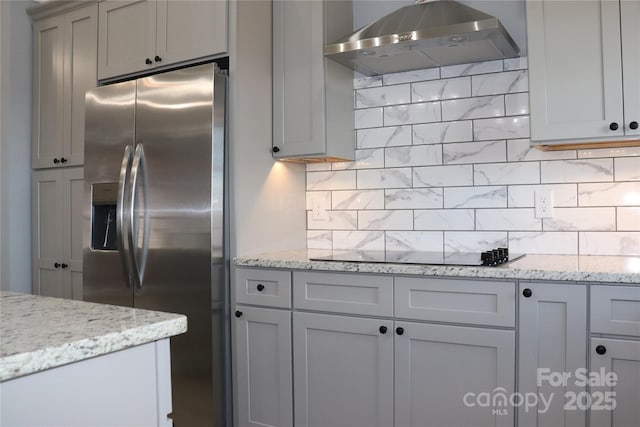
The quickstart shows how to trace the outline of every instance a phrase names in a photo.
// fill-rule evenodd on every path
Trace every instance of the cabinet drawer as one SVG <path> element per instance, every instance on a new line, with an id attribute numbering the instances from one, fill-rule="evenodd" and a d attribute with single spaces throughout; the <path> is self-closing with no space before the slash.
<path id="1" fill-rule="evenodd" d="M 393 316 L 393 279 L 389 276 L 383 276 L 329 273 L 293 272 L 294 287 L 293 292 L 293 303 L 295 308 L 368 315 Z"/>
<path id="2" fill-rule="evenodd" d="M 597 285 L 591 287 L 591 332 L 607 334 L 614 334 L 634 336 L 640 336 L 640 287 L 604 286 Z"/>
<path id="3" fill-rule="evenodd" d="M 467 280 L 453 279 L 396 277 L 395 282 L 395 316 L 400 318 L 497 326 L 515 326 L 515 283 L 480 280 Z"/>
<path id="4" fill-rule="evenodd" d="M 236 303 L 245 304 L 251 304 L 275 307 L 291 308 L 291 273 L 288 271 L 265 269 L 253 269 L 237 268 L 235 277 Z"/>

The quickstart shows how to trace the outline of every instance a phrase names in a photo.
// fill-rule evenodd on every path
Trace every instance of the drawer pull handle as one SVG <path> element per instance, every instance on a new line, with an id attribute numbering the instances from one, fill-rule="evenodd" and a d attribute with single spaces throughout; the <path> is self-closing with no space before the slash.
<path id="1" fill-rule="evenodd" d="M 532 292 L 531 289 L 527 288 L 526 287 L 523 291 L 523 296 L 527 298 L 531 297 L 532 296 Z"/>
<path id="2" fill-rule="evenodd" d="M 235 317 L 239 318 L 240 317 L 244 314 L 240 311 L 236 311 L 235 313 Z"/>
<path id="3" fill-rule="evenodd" d="M 263 284 L 258 284 L 257 287 L 256 287 L 259 292 L 263 291 L 265 287 L 264 286 Z"/>
<path id="4" fill-rule="evenodd" d="M 609 126 L 609 127 L 611 131 L 615 131 L 618 130 L 619 126 L 618 123 L 614 122 L 612 122 Z"/>
<path id="5" fill-rule="evenodd" d="M 640 124 L 636 121 L 631 121 L 629 125 L 630 129 L 634 130 L 638 129 L 639 125 Z"/>
<path id="6" fill-rule="evenodd" d="M 404 329 L 402 327 L 398 327 L 397 329 L 396 327 L 396 333 L 399 335 L 403 335 L 404 333 Z"/>
<path id="7" fill-rule="evenodd" d="M 602 355 L 606 353 L 606 347 L 602 345 L 598 345 L 595 350 L 597 354 Z"/>
<path id="8" fill-rule="evenodd" d="M 145 60 L 145 64 L 150 65 L 152 64 L 152 62 L 150 58 L 146 58 Z"/>
<path id="9" fill-rule="evenodd" d="M 382 334 L 386 334 L 386 333 L 388 329 L 386 326 L 380 326 L 379 331 Z"/>
<path id="10" fill-rule="evenodd" d="M 61 161 L 57 158 L 54 158 L 53 161 L 54 164 L 59 164 L 60 162 Z"/>
<path id="11" fill-rule="evenodd" d="M 54 263 L 54 268 L 58 269 L 59 267 L 60 269 L 61 264 L 57 262 Z"/>

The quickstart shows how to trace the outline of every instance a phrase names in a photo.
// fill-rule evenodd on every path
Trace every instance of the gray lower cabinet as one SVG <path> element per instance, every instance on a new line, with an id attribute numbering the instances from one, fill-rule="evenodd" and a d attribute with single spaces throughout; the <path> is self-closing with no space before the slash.
<path id="1" fill-rule="evenodd" d="M 514 415 L 508 406 L 497 408 L 483 405 L 480 393 L 487 393 L 493 396 L 494 392 L 502 392 L 508 396 L 513 392 L 515 379 L 515 331 L 495 330 L 482 328 L 403 322 L 396 321 L 395 329 L 395 427 L 454 426 L 458 427 L 513 426 Z"/>
<path id="2" fill-rule="evenodd" d="M 48 169 L 33 172 L 32 177 L 32 293 L 39 295 L 82 300 L 82 263 L 83 233 L 82 224 L 84 187 L 83 168 L 75 167 L 54 170 Z"/>
<path id="3" fill-rule="evenodd" d="M 518 410 L 518 427 L 552 426 L 557 427 L 585 427 L 585 410 L 565 411 L 565 404 L 570 402 L 565 399 L 565 393 L 579 393 L 585 391 L 585 387 L 575 386 L 575 374 L 577 369 L 585 369 L 587 365 L 586 345 L 587 337 L 587 287 L 583 285 L 571 285 L 548 283 L 520 283 L 519 338 L 519 363 L 518 376 L 520 393 L 543 395 L 546 400 L 552 397 L 550 405 L 540 404 L 532 407 L 520 406 Z M 538 386 L 538 370 L 545 370 L 549 373 L 570 373 L 571 377 L 566 386 L 560 385 L 553 386 L 550 381 L 543 381 Z"/>
<path id="4" fill-rule="evenodd" d="M 251 307 L 237 307 L 235 326 L 236 343 L 234 361 L 235 359 L 236 381 L 235 386 L 237 395 L 236 408 L 236 426 L 262 426 L 284 427 L 292 425 L 292 404 L 291 311 Z"/>
<path id="5" fill-rule="evenodd" d="M 615 382 L 601 383 L 591 387 L 591 427 L 636 427 L 640 425 L 640 286 L 603 286 L 591 286 L 591 340 L 589 354 L 591 362 L 590 370 L 601 377 L 603 372 L 615 374 Z M 610 409 L 606 407 L 614 401 L 616 405 Z M 616 338 L 602 337 L 603 334 L 616 336 Z"/>
<path id="6" fill-rule="evenodd" d="M 389 320 L 296 312 L 293 317 L 294 369 L 295 421 L 296 427 L 358 426 L 379 427 L 393 426 L 393 322 Z"/>
<path id="7" fill-rule="evenodd" d="M 617 378 L 615 384 L 611 383 L 591 388 L 590 404 L 591 427 L 636 427 L 640 425 L 640 342 L 628 340 L 592 338 L 591 343 L 591 372 L 614 372 Z M 616 402 L 611 411 L 607 407 L 609 398 Z"/>

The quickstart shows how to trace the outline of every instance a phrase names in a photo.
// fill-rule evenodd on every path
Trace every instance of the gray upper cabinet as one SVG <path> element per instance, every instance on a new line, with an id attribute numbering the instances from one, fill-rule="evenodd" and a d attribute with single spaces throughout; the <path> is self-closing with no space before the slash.
<path id="1" fill-rule="evenodd" d="M 84 98 L 86 90 L 96 86 L 97 36 L 97 5 L 93 4 L 67 13 L 36 21 L 33 25 L 33 67 L 32 134 L 32 168 L 44 168 L 62 166 L 82 165 L 84 161 Z"/>
<path id="2" fill-rule="evenodd" d="M 325 58 L 323 54 L 324 45 L 334 41 L 351 32 L 353 28 L 352 1 L 314 1 L 310 0 L 294 1 L 275 0 L 273 6 L 273 158 L 282 159 L 287 158 L 303 160 L 331 159 L 353 160 L 354 149 L 353 72 L 345 67 Z"/>
<path id="3" fill-rule="evenodd" d="M 552 144 L 637 140 L 640 133 L 640 50 L 640 1 L 625 1 L 597 0 L 580 2 L 545 0 L 526 0 L 531 118 L 531 138 L 533 142 Z"/>
<path id="4" fill-rule="evenodd" d="M 98 71 L 98 79 L 104 79 L 149 70 L 154 68 L 223 53 L 227 51 L 227 1 L 215 1 L 141 0 L 131 1 L 107 0 L 99 4 Z"/>

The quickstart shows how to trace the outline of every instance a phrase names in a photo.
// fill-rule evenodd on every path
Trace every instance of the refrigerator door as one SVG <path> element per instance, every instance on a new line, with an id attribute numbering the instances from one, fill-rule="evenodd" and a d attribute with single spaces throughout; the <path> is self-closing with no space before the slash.
<path id="1" fill-rule="evenodd" d="M 214 108 L 214 72 L 213 63 L 151 76 L 138 80 L 136 119 L 136 153 L 140 152 L 141 175 L 132 189 L 133 219 L 131 227 L 135 267 L 141 280 L 135 290 L 135 307 L 186 314 L 188 318 L 188 333 L 171 338 L 172 383 L 173 387 L 173 419 L 176 426 L 203 425 L 224 425 L 224 358 L 216 354 L 223 354 L 224 344 L 217 331 L 223 329 L 223 316 L 216 312 L 224 308 L 225 289 L 222 282 L 211 274 L 218 269 L 214 267 L 213 248 L 222 249 L 222 224 L 214 225 L 217 216 L 222 214 L 222 183 L 223 171 L 212 168 L 223 168 L 223 153 L 224 127 L 216 133 L 223 138 L 217 145 L 214 141 L 215 115 L 224 117 L 224 103 Z M 219 203 L 219 212 L 211 207 Z M 224 102 L 224 87 L 221 94 Z M 221 231 L 212 234 L 212 229 Z"/>
<path id="2" fill-rule="evenodd" d="M 133 288 L 129 279 L 130 273 L 130 259 L 126 241 L 122 238 L 126 230 L 122 220 L 126 207 L 122 202 L 125 198 L 123 192 L 131 164 L 135 132 L 135 114 L 136 82 L 132 81 L 96 88 L 87 92 L 85 103 L 85 191 L 83 269 L 83 300 L 125 306 L 133 306 Z"/>

